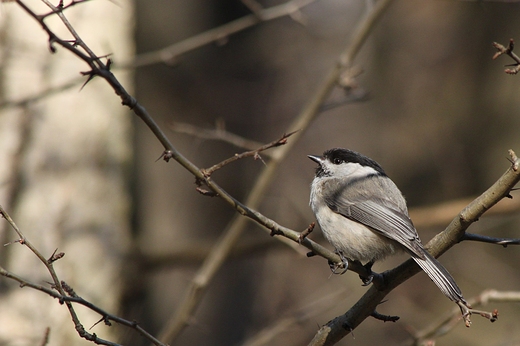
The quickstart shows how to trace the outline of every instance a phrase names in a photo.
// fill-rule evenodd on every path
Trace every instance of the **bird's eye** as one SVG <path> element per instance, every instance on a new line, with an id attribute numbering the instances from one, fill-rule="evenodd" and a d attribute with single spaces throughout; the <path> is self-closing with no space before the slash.
<path id="1" fill-rule="evenodd" d="M 344 161 L 342 159 L 338 158 L 334 158 L 333 161 L 334 164 L 338 165 L 342 163 L 344 163 Z"/>

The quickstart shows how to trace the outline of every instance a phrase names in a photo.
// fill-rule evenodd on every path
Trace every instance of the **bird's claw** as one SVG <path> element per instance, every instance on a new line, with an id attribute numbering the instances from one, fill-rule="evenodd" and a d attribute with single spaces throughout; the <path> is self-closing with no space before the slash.
<path id="1" fill-rule="evenodd" d="M 348 268 L 348 260 L 341 251 L 336 250 L 335 252 L 340 258 L 342 263 L 338 263 L 330 261 L 328 263 L 331 270 L 333 274 L 339 274 L 341 275 L 347 272 Z M 341 272 L 337 270 L 342 269 Z"/>
<path id="2" fill-rule="evenodd" d="M 363 282 L 362 286 L 367 286 L 371 284 L 374 278 L 374 274 L 373 273 L 366 277 L 362 277 L 360 274 L 360 278 Z"/>
<path id="3" fill-rule="evenodd" d="M 363 266 L 367 271 L 369 274 L 366 276 L 359 275 L 360 278 L 363 282 L 362 286 L 367 286 L 371 284 L 373 280 L 376 273 L 373 272 L 371 268 L 372 268 L 374 262 L 372 261 L 370 262 L 369 262 Z"/>

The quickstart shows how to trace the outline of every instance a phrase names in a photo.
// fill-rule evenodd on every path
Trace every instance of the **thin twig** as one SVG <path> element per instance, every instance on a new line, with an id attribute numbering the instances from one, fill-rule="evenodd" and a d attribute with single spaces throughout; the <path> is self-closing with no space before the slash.
<path id="1" fill-rule="evenodd" d="M 520 57 L 519 57 L 513 52 L 514 46 L 514 41 L 515 40 L 511 39 L 510 40 L 507 47 L 504 46 L 496 42 L 493 42 L 493 46 L 497 49 L 497 54 L 496 52 L 492 59 L 495 59 L 504 54 L 505 54 L 511 57 L 515 62 L 515 64 L 505 66 L 516 66 L 512 69 L 505 69 L 504 73 L 511 74 L 517 74 L 520 70 Z"/>
<path id="2" fill-rule="evenodd" d="M 236 154 L 229 158 L 218 163 L 207 169 L 203 169 L 203 174 L 208 177 L 216 171 L 229 164 L 240 159 L 248 157 L 254 157 L 256 161 L 258 159 L 263 161 L 260 156 L 259 153 L 272 148 L 278 147 L 287 143 L 287 139 L 298 131 L 297 130 L 287 134 L 283 133 L 282 137 L 267 144 L 261 146 L 254 150 L 244 152 L 240 154 Z"/>
<path id="3" fill-rule="evenodd" d="M 397 322 L 400 318 L 399 316 L 385 315 L 380 313 L 375 310 L 374 310 L 371 315 L 374 318 L 381 321 L 386 322 Z"/>
<path id="4" fill-rule="evenodd" d="M 262 145 L 262 143 L 244 138 L 226 130 L 221 123 L 218 123 L 215 129 L 203 128 L 186 123 L 178 122 L 174 122 L 169 126 L 172 130 L 178 133 L 188 134 L 197 138 L 213 140 L 219 140 L 247 150 L 254 150 Z M 265 154 L 270 156 L 269 151 Z"/>
<path id="5" fill-rule="evenodd" d="M 413 340 L 412 345 L 419 345 L 424 344 L 425 341 L 434 340 L 447 333 L 457 326 L 460 319 L 460 310 L 457 308 L 453 308 L 440 321 L 430 326 L 418 331 L 411 333 Z M 505 292 L 494 290 L 486 290 L 477 296 L 468 299 L 468 302 L 473 306 L 482 306 L 492 302 L 520 302 L 520 292 L 516 291 L 509 292 Z"/>
<path id="6" fill-rule="evenodd" d="M 152 335 L 146 331 L 135 321 L 130 321 L 109 313 L 93 304 L 78 296 L 74 292 L 65 282 L 61 282 L 60 285 L 64 290 L 64 294 L 61 294 L 55 290 L 42 285 L 36 284 L 17 275 L 8 271 L 4 268 L 0 266 L 0 275 L 16 281 L 20 284 L 20 287 L 28 287 L 42 292 L 54 298 L 58 299 L 60 303 L 76 303 L 82 305 L 99 314 L 102 316 L 102 321 L 113 321 L 117 323 L 134 329 L 154 344 L 161 346 L 166 346 L 158 340 Z M 96 340 L 96 343 L 100 343 L 106 345 L 119 345 L 105 340 L 100 339 L 94 334 L 90 334 L 89 338 L 85 339 L 92 341 Z M 53 288 L 57 289 L 56 285 L 53 283 Z"/>
<path id="7" fill-rule="evenodd" d="M 310 303 L 300 308 L 296 311 L 278 319 L 248 339 L 241 343 L 242 346 L 253 346 L 270 345 L 279 335 L 292 329 L 297 326 L 334 307 L 334 302 L 338 299 L 343 299 L 347 294 L 343 289 L 334 293 L 324 295 L 322 292 L 318 292 L 308 299 Z"/>
<path id="8" fill-rule="evenodd" d="M 185 53 L 211 43 L 220 42 L 224 40 L 229 36 L 263 22 L 272 20 L 297 13 L 304 7 L 312 3 L 317 0 L 292 0 L 283 4 L 259 10 L 254 13 L 193 36 L 169 46 L 156 51 L 141 54 L 135 57 L 134 61 L 127 65 L 134 67 L 140 67 L 160 63 L 173 64 L 179 56 Z"/>
<path id="9" fill-rule="evenodd" d="M 476 241 L 494 244 L 504 246 L 502 247 L 506 247 L 509 245 L 520 245 L 520 239 L 508 238 L 502 238 L 492 237 L 476 234 L 468 233 L 466 232 L 461 240 L 466 241 Z"/>
<path id="10" fill-rule="evenodd" d="M 24 280 L 16 276 L 11 274 L 0 267 L 0 275 L 13 279 L 25 285 L 52 295 L 50 292 L 55 293 L 60 296 L 65 297 L 66 293 L 53 267 L 53 262 L 47 260 L 31 242 L 26 238 L 7 212 L 6 212 L 0 204 L 0 214 L 11 226 L 19 236 L 17 242 L 29 248 L 40 260 L 44 264 L 52 278 L 53 282 L 53 288 L 59 293 L 57 293 L 52 290 L 39 285 L 30 285 Z M 116 344 L 104 339 L 98 338 L 96 334 L 89 333 L 85 330 L 78 317 L 72 305 L 69 301 L 64 301 L 68 309 L 75 326 L 76 330 L 81 337 L 89 341 L 92 341 L 99 344 L 115 346 Z"/>
<path id="11" fill-rule="evenodd" d="M 50 87 L 37 93 L 37 94 L 30 96 L 17 100 L 8 100 L 0 102 L 0 110 L 7 108 L 18 107 L 23 107 L 30 104 L 41 100 L 45 98 L 62 92 L 70 89 L 81 84 L 83 78 L 74 78 L 72 81 L 66 82 L 61 85 Z"/>
<path id="12" fill-rule="evenodd" d="M 44 336 L 41 343 L 40 342 L 40 346 L 44 346 L 48 345 L 49 341 L 50 329 L 48 326 L 45 331 Z"/>
<path id="13" fill-rule="evenodd" d="M 298 242 L 299 243 L 301 244 L 306 237 L 314 230 L 316 224 L 317 223 L 313 222 L 302 232 L 301 232 L 299 237 Z"/>

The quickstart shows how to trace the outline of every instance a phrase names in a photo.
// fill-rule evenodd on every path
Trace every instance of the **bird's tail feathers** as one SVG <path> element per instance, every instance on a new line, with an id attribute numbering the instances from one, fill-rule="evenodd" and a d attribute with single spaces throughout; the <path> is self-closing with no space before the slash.
<path id="1" fill-rule="evenodd" d="M 451 275 L 444 266 L 425 250 L 424 253 L 424 259 L 416 256 L 411 256 L 415 261 L 437 286 L 443 293 L 446 296 L 451 300 L 455 302 L 461 302 L 465 305 L 467 304 L 460 289 Z"/>

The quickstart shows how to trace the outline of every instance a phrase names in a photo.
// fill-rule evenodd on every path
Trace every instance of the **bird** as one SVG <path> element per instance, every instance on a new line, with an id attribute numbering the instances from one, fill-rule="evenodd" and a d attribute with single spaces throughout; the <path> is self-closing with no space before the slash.
<path id="1" fill-rule="evenodd" d="M 459 305 L 467 326 L 469 326 L 470 307 L 454 279 L 444 266 L 425 249 L 409 216 L 406 200 L 397 186 L 387 175 L 382 167 L 374 160 L 360 153 L 345 148 L 334 148 L 324 152 L 322 156 L 308 155 L 309 158 L 318 164 L 311 186 L 310 199 L 310 206 L 325 237 L 342 260 L 343 274 L 348 269 L 348 261 L 360 261 L 370 273 L 373 263 L 403 251 L 407 252 L 438 287 L 445 296 Z M 362 278 L 367 286 L 372 281 L 373 273 L 367 278 Z M 335 274 L 338 267 L 331 268 Z"/>

